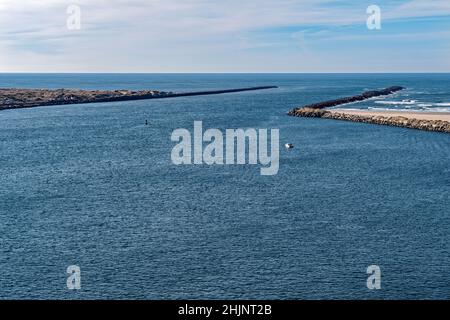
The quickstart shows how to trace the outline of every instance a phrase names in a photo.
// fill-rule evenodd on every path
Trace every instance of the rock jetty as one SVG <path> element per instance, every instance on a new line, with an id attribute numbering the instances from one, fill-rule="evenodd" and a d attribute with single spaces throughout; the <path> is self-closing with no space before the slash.
<path id="1" fill-rule="evenodd" d="M 386 125 L 400 127 L 423 130 L 430 131 L 450 133 L 450 122 L 441 120 L 430 120 L 410 118 L 402 116 L 367 115 L 357 114 L 351 114 L 340 111 L 339 112 L 335 111 L 323 110 L 311 108 L 302 108 L 297 110 L 290 115 L 294 116 L 303 117 L 309 117 L 329 119 L 341 120 L 366 123 L 382 125 Z"/>
<path id="2" fill-rule="evenodd" d="M 395 92 L 403 90 L 404 88 L 400 86 L 393 86 L 385 89 L 369 91 L 363 93 L 359 95 L 332 100 L 327 101 L 308 105 L 298 108 L 294 109 L 289 112 L 290 115 L 295 115 L 296 110 L 303 109 L 301 108 L 320 109 L 333 107 L 345 104 L 359 102 L 376 97 L 388 95 L 395 93 Z"/>
<path id="3" fill-rule="evenodd" d="M 67 89 L 48 90 L 46 89 L 0 89 L 0 110 L 5 109 L 26 108 L 42 106 L 58 105 L 77 104 L 124 101 L 184 97 L 202 95 L 211 95 L 249 91 L 270 89 L 277 88 L 276 86 L 264 86 L 260 87 L 254 87 L 234 89 L 179 93 L 158 91 L 154 90 L 143 90 L 139 91 L 125 90 L 89 90 Z"/>
<path id="4" fill-rule="evenodd" d="M 436 116 L 437 119 L 425 119 L 423 115 L 404 116 L 396 114 L 377 112 L 369 113 L 340 110 L 323 110 L 323 109 L 345 104 L 363 101 L 375 97 L 388 95 L 404 89 L 402 86 L 394 86 L 381 90 L 368 91 L 359 95 L 332 100 L 308 105 L 290 110 L 287 115 L 299 117 L 322 118 L 367 123 L 373 124 L 394 126 L 415 129 L 430 131 L 443 132 L 450 133 L 450 122 L 440 119 L 445 117 L 440 116 Z"/>
<path id="5" fill-rule="evenodd" d="M 166 96 L 172 93 L 164 92 L 148 90 L 142 91 L 120 90 L 85 90 L 63 89 L 52 90 L 42 89 L 0 89 L 0 110 L 4 109 L 27 108 L 40 106 L 59 105 L 117 101 L 140 99 L 147 99 Z"/>

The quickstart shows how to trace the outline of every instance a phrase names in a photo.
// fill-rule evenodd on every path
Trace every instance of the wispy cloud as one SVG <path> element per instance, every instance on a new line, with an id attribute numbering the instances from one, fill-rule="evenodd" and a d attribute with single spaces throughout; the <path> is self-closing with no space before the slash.
<path id="1" fill-rule="evenodd" d="M 329 58 L 316 43 L 327 38 L 355 43 L 372 35 L 365 29 L 366 9 L 373 1 L 323 0 L 133 0 L 41 0 L 0 0 L 0 70 L 7 71 L 185 71 L 259 71 L 257 62 L 265 64 L 259 69 L 267 71 L 268 65 L 273 65 L 273 71 L 289 71 L 289 66 L 295 66 L 297 71 L 322 70 L 323 66 L 314 56 Z M 450 1 L 446 0 L 379 0 L 384 24 L 411 19 L 450 16 Z M 441 41 L 449 40 L 447 33 L 439 33 L 431 29 L 427 32 L 409 32 L 394 27 L 384 29 L 376 36 L 397 37 L 400 41 L 416 33 L 421 37 L 433 33 L 437 45 Z M 82 30 L 71 31 L 66 28 L 67 7 L 75 2 L 82 10 Z M 312 61 L 301 64 L 291 61 L 279 62 L 281 51 L 285 59 L 298 59 L 299 55 Z M 351 26 L 360 27 L 362 31 L 354 31 Z M 349 50 L 348 55 L 355 54 Z"/>

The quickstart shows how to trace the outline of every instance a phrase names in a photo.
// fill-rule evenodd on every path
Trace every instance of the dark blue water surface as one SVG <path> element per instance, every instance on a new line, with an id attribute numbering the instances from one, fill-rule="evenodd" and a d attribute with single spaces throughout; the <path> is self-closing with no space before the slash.
<path id="1" fill-rule="evenodd" d="M 58 106 L 0 111 L 0 298 L 113 299 L 339 299 L 450 298 L 450 135 L 406 129 L 321 119 L 292 118 L 285 115 L 291 107 L 394 85 L 404 85 L 408 90 L 387 99 L 396 101 L 415 99 L 441 108 L 450 101 L 450 74 L 303 75 L 297 74 L 226 75 L 70 74 L 1 74 L 0 87 L 116 89 L 149 89 L 183 91 L 267 85 L 278 85 L 279 89 L 211 96 L 70 106 Z M 205 128 L 280 128 L 281 143 L 291 142 L 297 147 L 291 151 L 281 150 L 280 170 L 277 176 L 260 176 L 259 166 L 174 166 L 170 157 L 174 143 L 170 141 L 172 130 L 179 128 L 192 129 L 195 120 L 202 120 Z M 66 268 L 70 265 L 81 266 L 82 290 L 72 292 L 66 288 Z M 368 291 L 366 268 L 374 263 L 382 269 L 382 290 Z M 351 107 L 367 107 L 372 101 Z"/>

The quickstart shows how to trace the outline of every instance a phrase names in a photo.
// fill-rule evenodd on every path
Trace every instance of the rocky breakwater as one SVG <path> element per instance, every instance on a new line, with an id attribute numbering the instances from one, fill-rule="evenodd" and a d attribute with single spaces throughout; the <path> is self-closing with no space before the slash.
<path id="1" fill-rule="evenodd" d="M 138 91 L 124 90 L 89 90 L 67 89 L 48 90 L 46 89 L 0 89 L 0 110 L 4 109 L 27 108 L 41 106 L 74 104 L 106 102 L 145 99 L 159 98 L 168 96 L 172 94 L 171 92 L 164 92 L 149 90 Z"/>
<path id="2" fill-rule="evenodd" d="M 368 91 L 359 95 L 332 100 L 308 105 L 290 110 L 287 115 L 299 117 L 320 118 L 340 120 L 392 126 L 431 131 L 443 132 L 450 133 L 450 115 L 436 114 L 431 115 L 423 113 L 403 113 L 385 112 L 379 111 L 369 112 L 362 110 L 343 110 L 345 109 L 335 110 L 331 109 L 325 110 L 323 109 L 333 107 L 345 104 L 363 101 L 375 97 L 389 95 L 405 88 L 398 86 L 394 86 L 381 90 Z"/>
<path id="3" fill-rule="evenodd" d="M 341 111 L 333 111 L 310 108 L 295 109 L 297 110 L 291 114 L 292 116 L 305 117 L 309 117 L 329 119 L 341 120 L 366 123 L 382 125 L 386 125 L 400 127 L 423 130 L 430 131 L 450 133 L 450 122 L 442 120 L 436 120 L 420 119 L 401 116 L 390 116 L 379 114 L 354 114 Z"/>
<path id="4" fill-rule="evenodd" d="M 341 98 L 313 104 L 308 105 L 291 110 L 288 114 L 293 116 L 297 110 L 304 108 L 317 109 L 321 109 L 338 106 L 340 105 L 352 103 L 359 102 L 370 99 L 376 97 L 389 95 L 399 91 L 403 90 L 404 88 L 400 86 L 393 86 L 385 89 L 369 91 L 363 93 L 359 95 Z"/>
<path id="5" fill-rule="evenodd" d="M 110 102 L 152 99 L 171 98 L 232 93 L 260 90 L 273 89 L 277 86 L 263 86 L 261 87 L 255 87 L 207 91 L 178 93 L 149 90 L 134 91 L 130 90 L 89 90 L 67 89 L 48 90 L 46 89 L 0 89 L 0 110 L 5 109 L 28 108 L 32 107 L 58 105 Z"/>

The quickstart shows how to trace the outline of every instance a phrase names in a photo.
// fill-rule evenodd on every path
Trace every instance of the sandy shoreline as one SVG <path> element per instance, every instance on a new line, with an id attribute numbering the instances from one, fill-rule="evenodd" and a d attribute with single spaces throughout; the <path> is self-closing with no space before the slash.
<path id="1" fill-rule="evenodd" d="M 352 115 L 361 116 L 367 116 L 372 117 L 372 116 L 395 117 L 403 117 L 409 119 L 425 120 L 434 121 L 445 121 L 450 122 L 450 112 L 429 112 L 407 111 L 403 111 L 381 110 L 359 110 L 341 108 L 325 109 L 332 113 L 336 113 Z"/>

